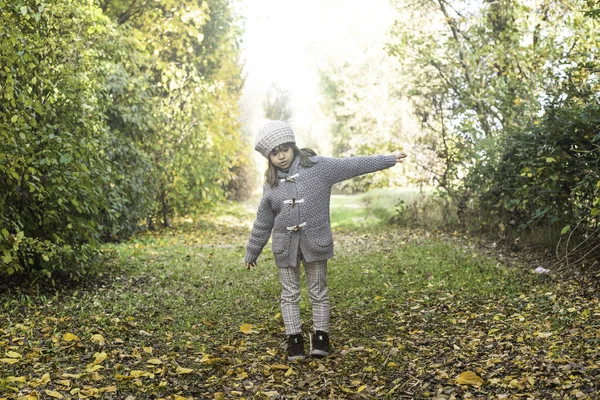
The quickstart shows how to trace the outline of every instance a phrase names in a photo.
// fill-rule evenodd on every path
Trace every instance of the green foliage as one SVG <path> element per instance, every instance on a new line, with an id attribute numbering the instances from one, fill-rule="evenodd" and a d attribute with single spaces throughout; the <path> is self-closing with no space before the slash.
<path id="1" fill-rule="evenodd" d="M 264 117 L 269 120 L 274 120 L 289 121 L 292 116 L 292 109 L 290 103 L 289 92 L 281 88 L 277 84 L 272 83 L 266 95 L 266 97 L 263 103 Z"/>
<path id="2" fill-rule="evenodd" d="M 322 108 L 331 120 L 330 130 L 332 135 L 333 155 L 337 157 L 390 153 L 402 150 L 409 151 L 407 144 L 411 135 L 415 133 L 409 113 L 407 99 L 402 96 L 402 82 L 396 64 L 378 47 L 366 48 L 363 55 L 356 60 L 330 65 L 320 71 L 320 85 L 324 100 Z M 373 188 L 387 187 L 401 182 L 406 184 L 406 170 L 394 169 L 357 177 L 338 184 L 336 188 L 348 193 L 363 192 Z"/>
<path id="3" fill-rule="evenodd" d="M 101 189 L 110 182 L 110 161 L 106 153 L 107 133 L 104 128 L 99 95 L 104 80 L 95 60 L 102 47 L 98 44 L 108 36 L 108 21 L 97 8 L 89 5 L 74 7 L 67 0 L 48 3 L 32 0 L 10 5 L 0 2 L 0 16 L 3 28 L 0 34 L 0 58 L 3 67 L 0 71 L 1 100 L 0 107 L 0 182 L 3 189 L 0 195 L 1 228 L 0 247 L 2 254 L 0 271 L 8 274 L 36 269 L 48 274 L 56 269 L 71 268 L 77 263 L 88 264 L 94 256 L 93 246 L 98 240 L 99 222 L 98 215 L 108 205 Z"/>
<path id="4" fill-rule="evenodd" d="M 166 226 L 174 215 L 196 212 L 212 205 L 224 198 L 224 192 L 232 176 L 231 171 L 242 149 L 237 120 L 236 104 L 241 86 L 240 72 L 237 60 L 239 30 L 228 2 L 216 0 L 200 3 L 191 0 L 138 4 L 132 1 L 128 5 L 118 1 L 105 1 L 104 8 L 121 26 L 123 33 L 134 37 L 148 68 L 148 84 L 153 87 L 152 131 L 155 139 L 144 148 L 151 156 L 154 167 L 153 181 L 155 197 L 152 219 L 161 219 Z"/>
<path id="5" fill-rule="evenodd" d="M 51 276 L 54 271 L 64 271 L 76 276 L 91 270 L 99 261 L 97 245 L 100 241 L 123 239 L 135 232 L 146 218 L 160 217 L 165 225 L 176 214 L 182 215 L 204 209 L 223 199 L 233 172 L 244 162 L 237 118 L 237 108 L 241 79 L 237 60 L 239 28 L 228 1 L 139 3 L 135 1 L 100 1 L 98 6 L 91 2 L 25 0 L 16 2 L 0 1 L 0 66 L 0 186 L 0 274 L 29 273 Z"/>
<path id="6" fill-rule="evenodd" d="M 556 238 L 577 226 L 580 243 L 581 255 L 597 247 L 598 161 L 598 71 L 596 38 L 600 32 L 599 25 L 587 1 L 582 0 L 568 3 L 544 2 L 534 6 L 525 1 L 509 0 L 485 3 L 477 10 L 461 1 L 451 4 L 440 0 L 419 8 L 407 8 L 412 18 L 397 21 L 389 51 L 413 72 L 409 87 L 415 109 L 422 120 L 427 135 L 422 139 L 420 151 L 434 161 L 424 165 L 452 201 L 447 204 L 457 210 L 459 220 L 472 228 L 476 224 L 513 238 L 526 230 L 539 229 L 554 233 Z M 427 19 L 437 21 L 426 29 L 413 29 Z"/>

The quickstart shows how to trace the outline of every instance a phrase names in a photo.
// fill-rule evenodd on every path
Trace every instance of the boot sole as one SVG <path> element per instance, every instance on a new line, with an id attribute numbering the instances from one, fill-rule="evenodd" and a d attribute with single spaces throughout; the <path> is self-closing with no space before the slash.
<path id="1" fill-rule="evenodd" d="M 305 356 L 303 355 L 300 355 L 296 356 L 289 356 L 287 357 L 288 361 L 300 360 L 305 358 Z"/>
<path id="2" fill-rule="evenodd" d="M 325 350 L 313 349 L 311 353 L 311 356 L 317 358 L 321 358 L 325 357 L 329 355 L 329 352 L 323 351 Z"/>

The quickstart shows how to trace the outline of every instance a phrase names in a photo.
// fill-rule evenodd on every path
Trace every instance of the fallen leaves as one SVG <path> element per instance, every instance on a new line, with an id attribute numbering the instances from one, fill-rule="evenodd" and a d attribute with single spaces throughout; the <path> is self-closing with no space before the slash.
<path id="1" fill-rule="evenodd" d="M 247 335 L 254 333 L 258 333 L 258 331 L 254 330 L 254 325 L 245 323 L 241 325 L 239 331 Z"/>
<path id="2" fill-rule="evenodd" d="M 469 371 L 465 371 L 460 374 L 456 379 L 457 384 L 462 385 L 470 385 L 478 388 L 482 386 L 483 382 L 483 379 L 473 372 Z"/>
<path id="3" fill-rule="evenodd" d="M 176 373 L 179 375 L 183 375 L 190 374 L 194 372 L 194 370 L 190 368 L 186 368 L 178 366 L 176 369 Z"/>
<path id="4" fill-rule="evenodd" d="M 78 336 L 68 332 L 62 336 L 62 340 L 66 342 L 80 341 Z"/>
<path id="5" fill-rule="evenodd" d="M 46 389 L 44 391 L 46 395 L 52 398 L 61 399 L 65 398 L 64 397 L 60 392 L 52 390 Z"/>
<path id="6" fill-rule="evenodd" d="M 152 252 L 153 267 L 132 267 L 132 276 L 120 277 L 99 289 L 79 289 L 78 296 L 61 294 L 52 302 L 24 303 L 19 314 L 10 313 L 20 298 L 3 295 L 1 304 L 14 304 L 0 312 L 0 400 L 73 398 L 94 400 L 103 398 L 128 399 L 152 398 L 169 400 L 251 398 L 278 399 L 430 398 L 440 400 L 467 398 L 516 398 L 525 393 L 531 398 L 594 398 L 592 379 L 598 376 L 600 304 L 596 295 L 575 284 L 553 284 L 550 288 L 531 277 L 472 256 L 454 246 L 441 245 L 429 238 L 411 249 L 410 240 L 400 248 L 396 231 L 383 231 L 364 240 L 370 249 L 335 258 L 344 268 L 333 268 L 330 292 L 335 301 L 332 336 L 335 351 L 326 359 L 287 363 L 283 325 L 272 283 L 277 281 L 276 270 L 265 269 L 264 279 L 242 274 L 231 280 L 237 250 L 228 249 L 201 257 L 213 264 L 198 264 L 197 248 L 192 249 L 188 269 L 173 266 L 186 263 L 194 234 L 186 234 L 185 241 L 152 233 L 153 244 L 145 245 L 131 262 L 140 263 L 145 251 Z M 246 303 L 245 292 L 255 290 L 263 294 Z M 224 312 L 223 302 L 240 305 Z"/>
<path id="7" fill-rule="evenodd" d="M 93 364 L 93 365 L 97 365 L 102 363 L 106 360 L 108 356 L 106 352 L 99 352 L 101 353 L 96 352 L 93 356 L 94 359 Z"/>
<path id="8" fill-rule="evenodd" d="M 99 345 L 102 346 L 105 344 L 105 340 L 103 336 L 100 334 L 95 334 L 91 336 L 91 342 Z"/>

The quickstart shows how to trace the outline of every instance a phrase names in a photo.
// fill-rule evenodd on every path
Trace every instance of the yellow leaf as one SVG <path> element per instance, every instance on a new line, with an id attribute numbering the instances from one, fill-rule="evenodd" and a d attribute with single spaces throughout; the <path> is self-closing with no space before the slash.
<path id="1" fill-rule="evenodd" d="M 179 375 L 189 374 L 193 372 L 195 370 L 188 368 L 186 368 L 178 366 L 176 370 L 176 373 Z"/>
<path id="2" fill-rule="evenodd" d="M 78 379 L 82 377 L 84 375 L 82 374 L 77 374 L 63 373 L 62 376 L 63 378 L 67 378 Z"/>
<path id="3" fill-rule="evenodd" d="M 101 345 L 101 346 L 105 344 L 105 340 L 103 336 L 100 334 L 95 334 L 91 336 L 91 341 L 94 343 Z"/>
<path id="4" fill-rule="evenodd" d="M 214 400 L 223 400 L 224 398 L 224 393 L 222 392 L 215 392 L 214 395 Z"/>
<path id="5" fill-rule="evenodd" d="M 293 374 L 293 369 L 291 368 L 289 368 L 284 375 L 289 377 L 290 376 Z"/>
<path id="6" fill-rule="evenodd" d="M 19 400 L 39 400 L 39 396 L 37 392 L 35 390 L 30 393 L 30 394 L 20 397 L 19 396 Z"/>
<path id="7" fill-rule="evenodd" d="M 117 392 L 117 387 L 115 386 L 107 386 L 109 387 L 100 388 L 100 392 L 103 393 L 113 393 Z"/>
<path id="8" fill-rule="evenodd" d="M 163 363 L 160 359 L 156 358 L 152 358 L 154 359 L 149 359 L 147 362 L 147 363 L 155 365 L 161 365 Z"/>
<path id="9" fill-rule="evenodd" d="M 43 374 L 39 382 L 43 385 L 47 384 L 51 382 L 50 374 L 48 373 L 44 373 L 46 374 Z"/>
<path id="10" fill-rule="evenodd" d="M 91 378 L 96 381 L 99 381 L 105 378 L 97 372 L 93 372 L 91 375 Z"/>
<path id="11" fill-rule="evenodd" d="M 344 392 L 349 393 L 354 393 L 351 389 L 341 386 L 338 387 Z"/>
<path id="12" fill-rule="evenodd" d="M 71 381 L 69 380 L 57 380 L 56 383 L 67 388 L 67 389 L 71 387 Z"/>
<path id="13" fill-rule="evenodd" d="M 483 379 L 474 373 L 470 371 L 466 371 L 462 373 L 456 378 L 456 382 L 461 385 L 469 385 L 477 387 L 480 387 L 483 383 Z"/>
<path id="14" fill-rule="evenodd" d="M 153 377 L 154 379 L 154 374 L 150 373 L 146 371 L 137 370 L 133 370 L 130 372 L 130 376 L 133 378 L 148 377 L 152 379 Z"/>
<path id="15" fill-rule="evenodd" d="M 253 329 L 253 325 L 249 324 L 242 324 L 240 327 L 240 332 L 244 333 L 245 334 L 257 333 L 258 332 Z"/>
<path id="16" fill-rule="evenodd" d="M 238 374 L 234 379 L 240 381 L 238 380 L 243 380 L 247 378 L 248 378 L 248 374 L 246 372 L 242 372 Z"/>
<path id="17" fill-rule="evenodd" d="M 93 364 L 96 365 L 101 363 L 107 359 L 107 353 L 105 352 L 98 353 L 98 352 L 93 355 L 94 359 Z"/>
<path id="18" fill-rule="evenodd" d="M 143 347 L 143 351 L 146 353 L 151 354 L 153 353 L 153 348 L 151 347 Z"/>
<path id="19" fill-rule="evenodd" d="M 0 361 L 1 362 L 8 364 L 13 364 L 18 362 L 20 360 L 13 358 L 1 358 Z"/>
<path id="20" fill-rule="evenodd" d="M 22 383 L 26 383 L 26 378 L 27 377 L 23 376 L 18 377 L 10 376 L 6 378 L 6 381 L 9 383 L 19 382 Z"/>
<path id="21" fill-rule="evenodd" d="M 45 391 L 46 395 L 47 395 L 50 397 L 59 399 L 63 399 L 65 397 L 59 392 L 55 391 L 46 389 Z"/>
<path id="22" fill-rule="evenodd" d="M 367 385 L 363 385 L 361 386 L 357 389 L 357 393 L 359 393 L 363 391 L 363 390 L 367 388 Z"/>
<path id="23" fill-rule="evenodd" d="M 23 357 L 18 353 L 13 351 L 12 351 L 8 351 L 6 354 L 6 355 L 8 358 L 19 359 Z"/>
<path id="24" fill-rule="evenodd" d="M 88 398 L 97 395 L 99 392 L 99 390 L 95 388 L 88 388 L 90 389 L 85 389 L 80 391 L 79 393 L 79 397 L 82 398 Z"/>
<path id="25" fill-rule="evenodd" d="M 221 361 L 221 358 L 216 357 L 212 357 L 212 356 L 208 354 L 204 354 L 202 358 L 202 359 L 199 360 L 199 362 L 207 365 L 211 365 Z"/>
<path id="26" fill-rule="evenodd" d="M 173 400 L 188 400 L 191 398 L 187 398 L 176 394 L 174 395 L 173 396 Z"/>
<path id="27" fill-rule="evenodd" d="M 86 372 L 88 373 L 92 373 L 97 371 L 103 368 L 103 366 L 99 365 L 90 365 L 86 368 Z"/>
<path id="28" fill-rule="evenodd" d="M 289 366 L 282 364 L 273 364 L 272 366 L 271 364 L 271 369 L 280 370 L 286 370 L 286 372 L 289 368 Z"/>
<path id="29" fill-rule="evenodd" d="M 79 341 L 79 337 L 71 333 L 65 333 L 62 338 L 62 340 L 68 342 L 75 341 Z"/>

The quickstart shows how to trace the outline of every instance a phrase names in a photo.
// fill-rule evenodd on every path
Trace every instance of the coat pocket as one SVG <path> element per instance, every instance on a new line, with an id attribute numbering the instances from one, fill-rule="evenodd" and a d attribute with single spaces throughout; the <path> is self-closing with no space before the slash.
<path id="1" fill-rule="evenodd" d="M 279 257 L 286 257 L 289 253 L 290 249 L 291 233 L 282 233 L 274 232 L 272 240 L 272 248 L 273 254 Z"/>
<path id="2" fill-rule="evenodd" d="M 331 229 L 328 225 L 323 225 L 323 226 L 313 229 L 306 230 L 305 233 L 309 246 L 312 252 L 316 254 L 320 254 L 329 252 L 333 247 L 333 239 Z"/>

